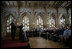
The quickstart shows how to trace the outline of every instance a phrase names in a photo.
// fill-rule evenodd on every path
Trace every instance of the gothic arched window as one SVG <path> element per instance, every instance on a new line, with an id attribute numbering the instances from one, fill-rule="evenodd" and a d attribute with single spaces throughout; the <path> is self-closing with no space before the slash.
<path id="1" fill-rule="evenodd" d="M 43 21 L 41 17 L 39 16 L 38 15 L 37 22 L 37 27 L 41 27 L 39 28 L 43 29 Z"/>
<path id="2" fill-rule="evenodd" d="M 55 27 L 55 19 L 54 21 L 53 17 L 48 17 L 48 21 L 49 27 Z"/>
<path id="3" fill-rule="evenodd" d="M 23 30 L 29 30 L 29 18 L 26 16 L 24 16 L 23 19 Z"/>
<path id="4" fill-rule="evenodd" d="M 10 15 L 10 17 L 8 17 L 8 19 L 7 19 L 7 32 L 11 32 L 11 25 L 8 24 L 11 24 L 11 21 L 12 21 L 13 17 Z M 8 25 L 9 25 L 9 26 Z"/>
<path id="5" fill-rule="evenodd" d="M 65 18 L 61 17 L 60 20 L 60 24 L 61 26 L 65 26 Z"/>

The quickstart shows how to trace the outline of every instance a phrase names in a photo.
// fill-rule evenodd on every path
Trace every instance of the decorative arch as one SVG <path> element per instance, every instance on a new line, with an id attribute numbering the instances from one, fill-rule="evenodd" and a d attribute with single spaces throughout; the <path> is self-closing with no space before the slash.
<path id="1" fill-rule="evenodd" d="M 50 26 L 48 27 L 51 28 L 55 27 L 55 16 L 52 14 L 46 18 L 48 18 L 47 21 L 48 19 L 48 23 L 46 23 Z"/>
<path id="2" fill-rule="evenodd" d="M 29 15 L 25 12 L 22 17 L 23 29 L 25 31 L 29 30 Z"/>
<path id="3" fill-rule="evenodd" d="M 35 16 L 35 21 L 39 15 L 40 17 L 41 15 L 41 17 L 43 20 L 45 15 L 44 14 L 43 15 L 41 11 L 39 14 L 38 12 Z"/>
<path id="4" fill-rule="evenodd" d="M 22 17 L 22 18 L 27 15 L 29 17 L 31 15 L 26 12 L 25 12 L 21 15 Z"/>
<path id="5" fill-rule="evenodd" d="M 6 17 L 6 18 L 10 17 L 10 15 L 15 19 L 17 18 L 11 13 L 9 13 Z"/>
<path id="6" fill-rule="evenodd" d="M 35 20 L 36 26 L 37 29 L 38 27 L 42 29 L 43 29 L 43 22 L 44 18 L 43 20 L 44 16 L 43 18 L 44 14 L 43 16 L 42 13 L 38 13 L 36 16 Z"/>
<path id="7" fill-rule="evenodd" d="M 67 10 L 66 9 L 61 7 L 62 8 L 58 8 L 58 14 L 62 13 L 63 14 L 67 14 Z"/>
<path id="8" fill-rule="evenodd" d="M 56 17 L 54 13 L 51 14 L 51 15 L 54 20 L 56 19 Z"/>
<path id="9" fill-rule="evenodd" d="M 10 13 L 7 17 L 6 21 L 6 25 L 7 27 L 6 26 L 7 30 L 6 32 L 8 33 L 11 32 L 11 25 L 8 24 L 11 24 L 12 19 L 15 19 L 15 15 L 14 17 L 13 14 Z M 8 25 L 9 25 L 9 26 L 8 27 Z"/>
<path id="10" fill-rule="evenodd" d="M 57 10 L 54 8 L 48 8 L 47 11 L 48 14 L 52 14 L 56 16 L 57 16 Z"/>
<path id="11" fill-rule="evenodd" d="M 64 27 L 65 25 L 65 23 L 66 19 L 64 14 L 63 13 L 61 17 L 59 17 L 60 21 L 60 26 Z"/>

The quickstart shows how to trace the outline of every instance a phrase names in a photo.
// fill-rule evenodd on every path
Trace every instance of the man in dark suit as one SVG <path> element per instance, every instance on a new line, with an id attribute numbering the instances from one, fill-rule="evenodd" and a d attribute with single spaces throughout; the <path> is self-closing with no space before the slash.
<path id="1" fill-rule="evenodd" d="M 21 22 L 21 25 L 17 27 L 20 29 L 19 34 L 19 40 L 21 40 L 23 31 L 22 28 L 23 28 L 23 24 Z"/>
<path id="2" fill-rule="evenodd" d="M 11 37 L 13 41 L 15 37 L 16 26 L 15 25 L 15 20 L 13 19 L 11 23 Z"/>

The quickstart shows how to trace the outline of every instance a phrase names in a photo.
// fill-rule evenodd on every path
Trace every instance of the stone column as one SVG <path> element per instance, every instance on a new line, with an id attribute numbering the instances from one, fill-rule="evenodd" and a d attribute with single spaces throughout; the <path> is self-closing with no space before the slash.
<path id="1" fill-rule="evenodd" d="M 3 33 L 3 18 L 2 17 L 3 17 L 1 13 L 1 34 Z"/>
<path id="2" fill-rule="evenodd" d="M 20 25 L 22 20 L 21 18 L 21 15 L 18 16 L 20 17 L 19 21 Z M 20 14 L 20 10 L 19 13 Z"/>
<path id="3" fill-rule="evenodd" d="M 58 18 L 59 14 L 55 19 L 55 27 L 59 27 L 58 28 L 60 27 L 59 20 L 59 16 Z"/>
<path id="4" fill-rule="evenodd" d="M 34 22 L 35 17 L 34 12 L 34 8 L 32 8 L 32 15 L 33 19 L 32 23 L 33 27 L 33 31 L 35 28 L 35 20 Z"/>
<path id="5" fill-rule="evenodd" d="M 67 9 L 70 10 L 69 12 L 68 10 L 68 16 L 71 17 L 71 12 L 71 8 Z M 71 27 L 71 21 L 70 23 L 71 19 L 67 19 L 69 20 L 69 24 Z"/>
<path id="6" fill-rule="evenodd" d="M 34 20 L 34 11 L 33 10 L 34 10 L 32 6 L 32 10 L 30 17 L 29 15 L 29 30 L 32 30 L 34 26 L 33 24 Z"/>
<path id="7" fill-rule="evenodd" d="M 7 33 L 7 27 L 6 27 L 7 26 L 7 20 L 5 18 L 4 21 L 3 21 L 5 25 L 4 25 L 4 31 L 5 33 L 4 36 L 6 36 L 6 33 Z M 4 21 L 5 21 L 5 22 Z"/>
<path id="8" fill-rule="evenodd" d="M 47 15 L 48 17 L 47 12 L 48 14 L 47 9 L 48 8 L 44 8 L 45 12 L 45 15 L 43 15 L 43 28 L 49 28 L 46 26 L 48 26 L 47 22 L 48 23 L 47 19 L 48 19 Z"/>
<path id="9" fill-rule="evenodd" d="M 67 8 L 67 13 L 66 20 L 66 24 L 70 25 L 69 21 L 69 17 L 68 10 Z"/>
<path id="10" fill-rule="evenodd" d="M 23 18 L 22 20 L 23 16 L 23 14 L 22 16 L 20 12 L 20 25 L 22 23 L 23 25 Z M 21 9 L 20 8 L 20 10 L 21 10 Z"/>
<path id="11" fill-rule="evenodd" d="M 20 25 L 20 11 L 19 13 L 20 10 L 18 6 L 18 17 L 17 22 L 18 24 L 16 25 Z"/>
<path id="12" fill-rule="evenodd" d="M 2 14 L 1 17 L 1 37 L 5 37 L 6 35 L 6 31 L 7 31 L 6 27 L 7 23 L 6 22 L 6 18 L 4 14 Z M 3 12 L 3 11 L 2 10 L 2 12 Z"/>
<path id="13" fill-rule="evenodd" d="M 69 25 L 69 20 L 67 19 L 69 19 L 67 14 L 66 16 L 65 14 L 65 26 Z"/>
<path id="14" fill-rule="evenodd" d="M 57 10 L 57 14 L 56 15 L 58 16 L 55 16 L 55 27 L 58 27 L 59 29 L 60 25 L 59 21 L 60 23 L 59 18 L 58 8 L 55 10 Z"/>

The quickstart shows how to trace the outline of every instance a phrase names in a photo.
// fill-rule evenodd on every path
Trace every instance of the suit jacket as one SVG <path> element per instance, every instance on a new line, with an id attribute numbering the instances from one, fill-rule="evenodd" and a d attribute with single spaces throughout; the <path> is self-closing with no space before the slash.
<path id="1" fill-rule="evenodd" d="M 15 31 L 16 29 L 16 27 L 14 23 L 12 21 L 11 24 L 11 31 Z"/>

